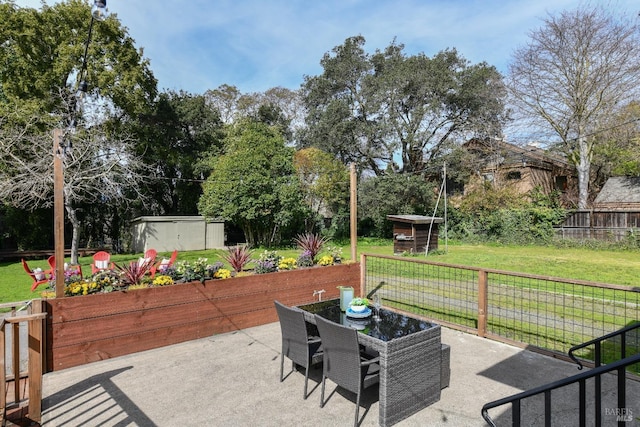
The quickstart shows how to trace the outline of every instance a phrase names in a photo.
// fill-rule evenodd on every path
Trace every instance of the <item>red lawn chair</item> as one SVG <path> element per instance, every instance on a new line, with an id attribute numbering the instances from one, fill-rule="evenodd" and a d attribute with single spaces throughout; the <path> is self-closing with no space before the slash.
<path id="1" fill-rule="evenodd" d="M 49 284 L 49 279 L 46 271 L 35 271 L 30 269 L 28 265 L 24 259 L 22 259 L 22 264 L 25 271 L 32 279 L 33 281 L 31 288 L 32 292 L 36 290 L 39 285 L 44 284 Z"/>
<path id="2" fill-rule="evenodd" d="M 172 267 L 175 262 L 177 258 L 178 251 L 174 250 L 171 255 L 169 259 L 164 258 L 158 263 L 151 267 L 150 271 L 151 275 L 151 278 L 154 278 L 156 272 L 165 272 L 168 268 Z"/>
<path id="3" fill-rule="evenodd" d="M 113 262 L 110 262 L 110 253 L 103 251 L 98 251 L 93 256 L 93 263 L 91 264 L 92 274 L 93 275 L 101 271 L 112 270 L 114 266 Z"/>
<path id="4" fill-rule="evenodd" d="M 49 273 L 52 278 L 55 277 L 56 269 L 55 255 L 53 255 L 48 258 L 48 263 L 51 269 L 46 272 Z M 78 276 L 83 277 L 83 275 L 82 270 L 80 265 L 70 266 L 65 265 L 65 272 L 68 271 L 73 271 L 73 274 Z"/>

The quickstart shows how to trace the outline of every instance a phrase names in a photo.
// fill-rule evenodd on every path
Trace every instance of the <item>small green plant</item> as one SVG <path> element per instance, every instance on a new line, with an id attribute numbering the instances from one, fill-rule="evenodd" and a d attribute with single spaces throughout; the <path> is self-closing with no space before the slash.
<path id="1" fill-rule="evenodd" d="M 342 254 L 343 250 L 340 246 L 327 245 L 326 250 L 331 257 L 333 258 L 335 264 L 336 263 L 341 263 L 342 259 Z"/>
<path id="2" fill-rule="evenodd" d="M 266 273 L 275 272 L 278 270 L 278 266 L 282 257 L 278 255 L 276 251 L 264 251 L 261 255 L 259 259 L 255 263 L 255 267 L 254 272 L 257 274 L 262 274 Z"/>
<path id="3" fill-rule="evenodd" d="M 301 255 L 298 257 L 297 261 L 297 265 L 300 267 L 310 267 L 314 265 L 314 261 L 309 251 L 303 251 Z"/>
<path id="4" fill-rule="evenodd" d="M 351 300 L 350 305 L 355 306 L 369 305 L 369 301 L 367 298 L 361 297 L 356 297 Z"/>
<path id="5" fill-rule="evenodd" d="M 94 275 L 91 280 L 98 284 L 103 291 L 104 292 L 112 292 L 116 288 L 121 286 L 119 274 L 115 271 L 109 270 L 102 270 Z"/>
<path id="6" fill-rule="evenodd" d="M 241 272 L 247 264 L 251 261 L 251 257 L 253 253 L 249 246 L 243 245 L 236 245 L 238 246 L 228 247 L 228 252 L 221 256 L 231 267 L 235 272 Z"/>
<path id="7" fill-rule="evenodd" d="M 328 239 L 318 234 L 310 233 L 305 233 L 307 234 L 299 235 L 293 239 L 299 248 L 304 251 L 308 251 L 312 259 L 314 260 L 324 245 L 328 240 Z"/>
<path id="8" fill-rule="evenodd" d="M 183 261 L 176 263 L 175 270 L 175 275 L 181 278 L 180 281 L 182 282 L 199 281 L 204 282 L 204 280 L 213 278 L 216 271 L 223 267 L 223 263 L 219 261 L 211 265 L 207 263 L 208 259 L 206 258 L 199 258 L 193 262 Z"/>

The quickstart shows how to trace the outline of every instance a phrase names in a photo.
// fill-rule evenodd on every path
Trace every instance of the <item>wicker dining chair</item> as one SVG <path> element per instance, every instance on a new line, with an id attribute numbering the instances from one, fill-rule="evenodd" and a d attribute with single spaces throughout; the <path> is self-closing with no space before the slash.
<path id="1" fill-rule="evenodd" d="M 304 399 L 307 399 L 307 388 L 310 366 L 320 363 L 322 363 L 321 339 L 316 336 L 309 336 L 303 312 L 299 309 L 286 306 L 278 301 L 274 301 L 280 324 L 281 329 L 282 341 L 280 381 L 283 382 L 284 358 L 285 356 L 292 361 L 292 371 L 295 370 L 295 364 L 299 365 L 305 368 L 305 372 Z"/>
<path id="2" fill-rule="evenodd" d="M 320 408 L 324 406 L 324 397 L 326 378 L 332 379 L 338 386 L 357 394 L 354 426 L 358 427 L 359 415 L 360 397 L 362 390 L 378 383 L 379 379 L 379 357 L 372 356 L 362 351 L 358 341 L 357 330 L 335 323 L 315 314 L 316 323 L 323 345 L 323 369 Z"/>

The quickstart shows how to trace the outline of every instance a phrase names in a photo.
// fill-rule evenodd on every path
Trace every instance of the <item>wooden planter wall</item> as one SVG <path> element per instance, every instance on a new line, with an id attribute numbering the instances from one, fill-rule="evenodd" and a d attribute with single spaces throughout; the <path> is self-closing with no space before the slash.
<path id="1" fill-rule="evenodd" d="M 278 300 L 287 305 L 296 305 L 318 301 L 318 296 L 313 291 L 326 290 L 322 295 L 323 300 L 339 297 L 337 286 L 352 286 L 357 290 L 360 286 L 360 264 L 346 264 L 327 267 L 320 267 L 218 280 L 180 284 L 164 287 L 46 300 L 47 318 L 46 372 L 55 371 L 92 362 L 191 340 L 277 321 L 273 300 Z"/>

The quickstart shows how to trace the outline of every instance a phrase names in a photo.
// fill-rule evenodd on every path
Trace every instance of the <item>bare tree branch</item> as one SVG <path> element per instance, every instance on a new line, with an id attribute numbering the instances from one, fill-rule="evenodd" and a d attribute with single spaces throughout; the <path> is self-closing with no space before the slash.
<path id="1" fill-rule="evenodd" d="M 509 73 L 508 84 L 513 102 L 521 119 L 541 128 L 550 128 L 561 139 L 564 151 L 577 170 L 579 183 L 579 208 L 587 207 L 591 160 L 595 145 L 600 143 L 599 132 L 614 111 L 638 95 L 637 83 L 640 78 L 640 61 L 639 28 L 637 23 L 614 16 L 600 6 L 592 7 L 584 6 L 572 11 L 564 11 L 558 16 L 548 16 L 543 27 L 531 33 L 529 44 L 515 52 Z"/>

